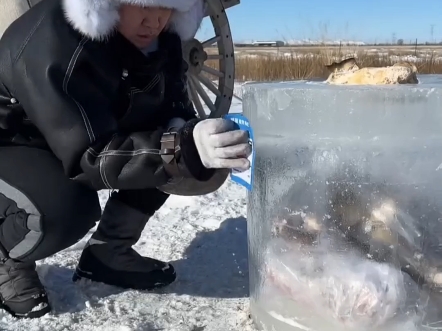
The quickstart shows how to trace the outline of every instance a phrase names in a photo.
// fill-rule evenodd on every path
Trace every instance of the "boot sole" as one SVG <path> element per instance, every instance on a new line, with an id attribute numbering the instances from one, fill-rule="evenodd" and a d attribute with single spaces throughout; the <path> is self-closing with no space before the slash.
<path id="1" fill-rule="evenodd" d="M 19 319 L 31 319 L 40 318 L 47 314 L 51 312 L 51 307 L 47 302 L 45 307 L 39 310 L 35 311 L 31 311 L 25 314 L 23 314 L 17 313 L 13 311 L 7 306 L 1 303 L 0 304 L 0 308 L 8 313 L 12 316 Z"/>
<path id="2" fill-rule="evenodd" d="M 144 291 L 152 291 L 163 288 L 168 286 L 174 282 L 175 282 L 176 277 L 172 282 L 167 282 L 163 283 L 159 282 L 153 285 L 149 286 L 142 287 L 126 285 L 128 286 L 122 286 L 119 282 L 112 279 L 111 278 L 105 281 L 99 279 L 95 279 L 86 273 L 85 273 L 80 270 L 76 269 L 72 277 L 72 280 L 74 283 L 79 281 L 83 279 L 89 280 L 95 282 L 113 286 L 125 289 L 128 289 Z"/>

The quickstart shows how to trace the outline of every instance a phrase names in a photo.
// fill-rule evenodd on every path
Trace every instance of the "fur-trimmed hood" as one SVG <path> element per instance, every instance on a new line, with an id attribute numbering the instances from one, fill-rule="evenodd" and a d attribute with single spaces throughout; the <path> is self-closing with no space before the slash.
<path id="1" fill-rule="evenodd" d="M 114 32 L 119 20 L 119 6 L 123 4 L 129 4 L 150 7 L 159 6 L 174 9 L 174 12 L 166 29 L 176 32 L 184 42 L 185 41 L 193 38 L 199 28 L 204 17 L 205 4 L 203 0 L 63 0 L 63 7 L 67 20 L 76 30 L 94 40 L 103 40 Z"/>

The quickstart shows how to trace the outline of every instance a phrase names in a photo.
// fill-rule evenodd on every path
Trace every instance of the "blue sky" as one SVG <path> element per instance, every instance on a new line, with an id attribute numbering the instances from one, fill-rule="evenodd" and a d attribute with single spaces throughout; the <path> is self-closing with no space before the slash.
<path id="1" fill-rule="evenodd" d="M 433 31 L 433 38 L 442 42 L 442 0 L 352 0 L 241 0 L 241 4 L 227 10 L 233 37 L 235 41 L 250 40 L 263 40 L 324 39 L 338 39 L 355 40 L 367 42 L 391 42 L 394 33 L 397 39 L 402 38 L 407 42 L 416 38 L 420 40 L 431 40 L 431 25 L 434 24 Z M 214 35 L 210 19 L 206 18 L 197 36 L 199 39 Z"/>

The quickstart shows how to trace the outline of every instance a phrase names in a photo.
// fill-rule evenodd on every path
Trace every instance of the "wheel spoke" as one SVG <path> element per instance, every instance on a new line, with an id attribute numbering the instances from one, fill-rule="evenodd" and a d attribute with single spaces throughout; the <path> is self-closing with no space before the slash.
<path id="1" fill-rule="evenodd" d="M 208 73 L 217 77 L 222 78 L 224 77 L 224 73 L 221 72 L 211 67 L 204 65 L 202 66 L 202 70 Z"/>
<path id="2" fill-rule="evenodd" d="M 225 57 L 221 54 L 208 54 L 207 60 L 220 60 L 224 58 Z"/>
<path id="3" fill-rule="evenodd" d="M 200 83 L 194 76 L 190 76 L 191 79 L 195 86 L 196 90 L 203 100 L 204 102 L 208 107 L 211 112 L 215 112 L 216 110 L 216 108 L 214 104 L 211 100 L 207 93 L 205 92 Z"/>
<path id="4" fill-rule="evenodd" d="M 216 42 L 218 42 L 221 38 L 220 36 L 216 36 L 214 37 L 209 39 L 203 42 L 202 41 L 202 45 L 204 48 L 210 46 Z"/>
<path id="5" fill-rule="evenodd" d="M 242 102 L 244 100 L 236 94 L 234 93 L 232 93 L 232 96 L 238 100 Z M 218 86 L 215 82 L 211 81 L 212 84 L 217 88 L 219 88 L 219 84 Z"/>
<path id="6" fill-rule="evenodd" d="M 213 32 L 205 41 L 193 40 L 185 44 L 184 53 L 184 58 L 192 67 L 188 74 L 189 96 L 193 101 L 195 108 L 195 112 L 202 118 L 214 118 L 222 116 L 228 113 L 231 106 L 234 95 L 235 75 L 235 63 L 234 59 L 235 53 L 230 27 L 225 9 L 225 2 L 230 0 L 205 0 L 205 17 L 209 18 L 213 27 Z M 240 0 L 232 0 L 229 7 L 239 4 Z M 205 52 L 206 54 L 195 53 L 195 49 L 198 52 Z"/>
<path id="7" fill-rule="evenodd" d="M 205 76 L 200 73 L 197 78 L 198 78 L 199 81 L 204 85 L 213 93 L 218 97 L 221 96 L 221 93 L 211 80 L 209 79 Z"/>
<path id="8" fill-rule="evenodd" d="M 190 91 L 190 95 L 191 93 L 192 100 L 201 119 L 205 119 L 207 118 L 207 114 L 206 114 L 203 106 L 196 91 L 196 87 L 192 80 L 193 79 L 189 79 Z"/>

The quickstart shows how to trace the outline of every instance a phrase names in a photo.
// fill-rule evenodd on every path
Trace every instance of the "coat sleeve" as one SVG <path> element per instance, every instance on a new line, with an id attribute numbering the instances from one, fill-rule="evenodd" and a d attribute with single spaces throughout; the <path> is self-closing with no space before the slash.
<path id="1" fill-rule="evenodd" d="M 185 196 L 189 196 L 204 195 L 216 191 L 226 180 L 230 172 L 229 169 L 218 169 L 211 172 L 210 176 L 203 181 L 201 176 L 197 176 L 192 178 L 187 177 L 175 178 L 171 179 L 165 184 L 158 187 L 161 191 L 171 194 Z M 168 76 L 173 78 L 168 86 L 170 87 L 165 97 L 172 103 L 174 117 L 192 121 L 194 119 L 196 119 L 196 112 L 193 104 L 189 97 L 187 86 L 187 76 L 188 64 L 182 59 L 180 68 L 177 68 Z M 194 154 L 192 158 L 199 158 L 195 147 L 190 149 Z"/>
<path id="2" fill-rule="evenodd" d="M 165 170 L 161 154 L 161 138 L 165 130 L 161 128 L 147 132 L 125 133 L 118 132 L 118 123 L 112 112 L 115 101 L 115 86 L 105 80 L 108 75 L 120 77 L 121 72 L 102 72 L 100 66 L 94 65 L 84 50 L 86 40 L 82 39 L 75 48 L 67 43 L 55 60 L 50 47 L 43 47 L 39 50 L 38 59 L 32 55 L 30 46 L 18 55 L 11 57 L 12 76 L 14 77 L 12 93 L 24 109 L 27 117 L 39 130 L 56 156 L 61 162 L 66 175 L 75 180 L 86 183 L 97 190 L 106 189 L 140 189 L 158 187 L 171 181 L 173 176 Z M 192 134 L 181 137 L 180 147 L 191 150 L 194 144 Z M 183 177 L 193 177 L 205 171 L 189 171 L 184 164 L 179 164 Z M 194 121 L 188 122 L 191 127 L 195 126 Z M 193 163 L 202 161 L 194 159 Z"/>

